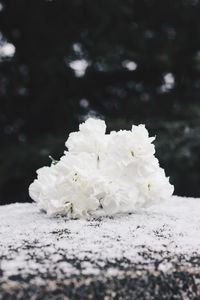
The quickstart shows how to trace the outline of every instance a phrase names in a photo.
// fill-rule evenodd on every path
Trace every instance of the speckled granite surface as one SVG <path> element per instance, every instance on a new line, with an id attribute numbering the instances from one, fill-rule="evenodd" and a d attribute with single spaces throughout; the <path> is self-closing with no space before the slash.
<path id="1" fill-rule="evenodd" d="M 64 218 L 51 218 L 38 210 L 35 204 L 14 204 L 0 207 L 0 299 L 150 299 L 200 299 L 200 199 L 173 197 L 168 202 L 155 205 L 149 208 L 139 210 L 129 215 L 120 215 L 113 217 L 101 217 L 97 219 L 83 220 L 68 220 Z"/>

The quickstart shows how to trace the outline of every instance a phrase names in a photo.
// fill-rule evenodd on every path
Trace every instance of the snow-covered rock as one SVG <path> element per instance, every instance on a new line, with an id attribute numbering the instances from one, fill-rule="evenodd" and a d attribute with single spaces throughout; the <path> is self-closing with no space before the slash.
<path id="1" fill-rule="evenodd" d="M 61 217 L 50 217 L 38 210 L 36 203 L 13 204 L 0 207 L 0 299 L 136 299 L 196 299 L 200 299 L 200 199 L 178 197 L 174 196 L 168 201 L 138 210 L 131 214 L 125 215 L 117 215 L 113 217 L 102 217 L 87 220 L 83 219 L 71 220 Z"/>

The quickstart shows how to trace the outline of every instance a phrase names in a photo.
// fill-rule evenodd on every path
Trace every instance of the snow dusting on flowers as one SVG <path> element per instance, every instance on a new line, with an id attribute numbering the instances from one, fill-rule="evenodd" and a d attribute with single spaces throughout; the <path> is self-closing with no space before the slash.
<path id="1" fill-rule="evenodd" d="M 76 218 L 102 214 L 111 215 L 118 213 L 132 212 L 139 207 L 146 206 L 159 201 L 168 200 L 172 194 L 174 190 L 155 156 L 155 148 L 152 143 L 154 138 L 150 137 L 144 125 L 132 126 L 131 131 L 123 130 L 106 134 L 106 126 L 103 120 L 89 118 L 87 121 L 79 126 L 79 131 L 71 133 L 66 143 L 67 150 L 58 162 L 52 161 L 51 167 L 44 167 L 37 170 L 37 177 L 29 188 L 29 193 L 32 199 L 37 202 L 39 208 L 45 210 L 49 215 L 61 214 L 69 217 Z"/>

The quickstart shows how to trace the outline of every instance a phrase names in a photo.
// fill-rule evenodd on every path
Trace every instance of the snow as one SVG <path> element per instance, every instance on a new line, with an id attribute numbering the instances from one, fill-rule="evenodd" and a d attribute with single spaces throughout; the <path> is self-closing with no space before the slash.
<path id="1" fill-rule="evenodd" d="M 158 269 L 164 272 L 172 269 L 177 257 L 189 258 L 200 254 L 200 198 L 186 198 L 174 196 L 168 201 L 138 210 L 131 214 L 112 217 L 101 217 L 89 220 L 81 219 L 71 220 L 61 217 L 49 217 L 38 209 L 35 203 L 18 203 L 4 206 L 0 206 L 0 270 L 3 274 L 4 279 L 14 275 L 41 274 L 56 274 L 57 278 L 79 274 L 98 274 L 109 262 L 108 274 L 120 274 L 120 268 L 124 268 L 128 265 L 140 264 L 141 266 L 148 263 L 149 269 L 156 259 L 162 259 Z M 165 262 L 166 257 L 171 260 Z M 117 261 L 118 268 L 114 265 Z"/>

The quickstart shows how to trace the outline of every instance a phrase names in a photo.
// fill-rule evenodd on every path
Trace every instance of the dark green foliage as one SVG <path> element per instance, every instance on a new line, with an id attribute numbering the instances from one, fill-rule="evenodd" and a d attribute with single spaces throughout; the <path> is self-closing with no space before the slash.
<path id="1" fill-rule="evenodd" d="M 157 154 L 163 166 L 175 185 L 177 195 L 200 196 L 200 188 L 200 81 L 200 4 L 198 0 L 157 1 L 153 0 L 104 0 L 100 1 L 80 0 L 67 1 L 63 0 L 46 1 L 42 0 L 0 0 L 4 8 L 0 12 L 0 24 L 1 28 L 0 45 L 6 40 L 14 45 L 16 51 L 13 57 L 0 57 L 0 138 L 1 142 L 0 157 L 0 204 L 16 201 L 27 201 L 27 187 L 35 176 L 35 169 L 51 162 L 47 155 L 51 155 L 57 160 L 64 150 L 64 144 L 69 132 L 78 128 L 78 124 L 89 114 L 104 117 L 110 129 L 129 128 L 131 124 L 145 123 L 152 134 L 157 134 Z M 77 77 L 70 65 L 70 61 L 84 59 L 90 63 L 83 77 Z M 135 71 L 133 63 L 128 70 L 126 61 L 133 61 L 137 66 Z"/>

